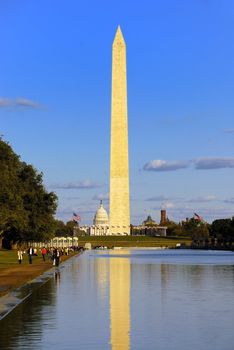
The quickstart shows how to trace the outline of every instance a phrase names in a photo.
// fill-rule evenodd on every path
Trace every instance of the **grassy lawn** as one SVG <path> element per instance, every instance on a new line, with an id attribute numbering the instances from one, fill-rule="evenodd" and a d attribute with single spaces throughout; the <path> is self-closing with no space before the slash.
<path id="1" fill-rule="evenodd" d="M 0 269 L 3 268 L 8 268 L 13 267 L 19 265 L 18 262 L 17 250 L 0 250 Z M 28 257 L 27 253 L 23 255 L 23 258 L 22 265 L 28 265 Z M 42 259 L 41 256 L 37 256 L 33 257 L 33 263 L 40 263 Z"/>
<path id="2" fill-rule="evenodd" d="M 21 265 L 18 264 L 17 251 L 9 250 L 0 250 L 0 297 L 12 290 L 18 287 L 42 274 L 53 267 L 52 262 L 49 258 L 44 262 L 41 255 L 33 257 L 33 263 L 30 265 L 28 262 L 28 258 L 27 254 L 24 254 L 23 261 Z M 64 261 L 75 254 L 71 254 L 68 256 L 62 256 L 61 260 Z"/>
<path id="3" fill-rule="evenodd" d="M 17 250 L 0 250 L 0 297 L 2 296 L 11 290 L 19 286 L 36 277 L 51 267 L 52 264 L 49 261 L 43 264 L 41 256 L 37 256 L 33 257 L 33 264 L 29 266 L 27 254 L 24 254 L 22 264 L 19 266 L 18 261 Z"/>
<path id="4" fill-rule="evenodd" d="M 177 243 L 185 243 L 188 247 L 192 241 L 188 238 L 182 237 L 159 237 L 137 236 L 114 236 L 116 237 L 110 236 L 91 236 L 87 237 L 79 237 L 79 246 L 84 246 L 85 243 L 88 242 L 92 244 L 92 247 L 99 246 L 107 246 L 109 249 L 115 246 L 122 247 L 171 247 L 169 248 L 175 247 Z"/>

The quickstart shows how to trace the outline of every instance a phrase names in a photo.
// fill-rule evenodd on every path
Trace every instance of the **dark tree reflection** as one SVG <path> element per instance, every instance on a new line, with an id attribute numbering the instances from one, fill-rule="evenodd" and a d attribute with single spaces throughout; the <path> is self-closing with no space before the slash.
<path id="1" fill-rule="evenodd" d="M 31 296 L 17 307 L 8 315 L 4 319 L 0 321 L 0 349 L 8 350 L 9 349 L 31 349 L 36 348 L 40 345 L 43 329 L 45 327 L 51 327 L 51 318 L 54 318 L 56 310 L 55 306 L 56 302 L 56 287 L 58 284 L 60 277 L 59 272 L 56 272 L 54 278 L 51 279 L 42 286 L 34 291 Z"/>

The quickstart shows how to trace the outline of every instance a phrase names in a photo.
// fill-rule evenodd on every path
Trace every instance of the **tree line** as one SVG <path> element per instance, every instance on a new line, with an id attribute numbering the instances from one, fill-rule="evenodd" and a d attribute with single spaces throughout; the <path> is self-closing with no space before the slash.
<path id="1" fill-rule="evenodd" d="M 193 217 L 179 223 L 168 220 L 166 224 L 168 228 L 167 233 L 168 236 L 184 236 L 192 238 L 192 246 L 200 248 L 202 247 L 207 248 L 232 249 L 234 241 L 234 217 L 225 219 L 216 219 L 210 224 L 202 220 L 198 220 Z"/>
<path id="2" fill-rule="evenodd" d="M 21 160 L 8 143 L 0 139 L 0 234 L 1 242 L 7 249 L 16 242 L 39 241 L 43 241 L 53 236 L 56 224 L 54 217 L 57 206 L 57 195 L 53 192 L 48 192 L 43 185 L 43 174 L 39 172 L 31 165 Z"/>

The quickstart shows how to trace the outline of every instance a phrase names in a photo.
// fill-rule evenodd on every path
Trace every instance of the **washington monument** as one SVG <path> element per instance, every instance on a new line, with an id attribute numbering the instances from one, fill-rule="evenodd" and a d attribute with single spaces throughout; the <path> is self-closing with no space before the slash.
<path id="1" fill-rule="evenodd" d="M 126 46 L 120 27 L 118 27 L 112 47 L 112 89 L 111 112 L 111 140 L 110 163 L 110 234 L 114 235 L 121 234 L 130 234 L 130 215 L 129 192 L 129 176 L 128 153 L 128 127 L 127 104 L 127 91 L 126 68 Z"/>

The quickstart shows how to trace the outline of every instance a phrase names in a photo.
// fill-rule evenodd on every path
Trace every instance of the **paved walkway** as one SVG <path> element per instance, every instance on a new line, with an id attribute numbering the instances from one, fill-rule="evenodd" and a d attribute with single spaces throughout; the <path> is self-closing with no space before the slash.
<path id="1" fill-rule="evenodd" d="M 48 259 L 44 262 L 42 259 L 36 258 L 31 265 L 26 263 L 26 259 L 23 264 L 12 267 L 2 268 L 0 270 L 0 297 L 14 289 L 33 279 L 42 274 L 46 271 L 53 267 L 52 260 Z M 75 255 L 71 254 L 68 256 L 62 256 L 61 259 L 62 262 Z"/>

